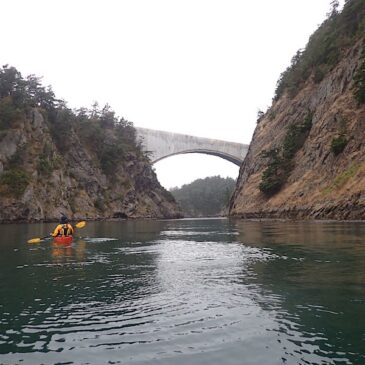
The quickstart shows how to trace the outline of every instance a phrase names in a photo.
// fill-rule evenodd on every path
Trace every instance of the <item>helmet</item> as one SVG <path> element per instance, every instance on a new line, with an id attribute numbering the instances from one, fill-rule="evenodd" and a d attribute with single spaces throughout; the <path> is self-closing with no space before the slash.
<path id="1" fill-rule="evenodd" d="M 60 221 L 61 224 L 65 224 L 69 222 L 67 217 L 64 215 L 62 215 Z"/>

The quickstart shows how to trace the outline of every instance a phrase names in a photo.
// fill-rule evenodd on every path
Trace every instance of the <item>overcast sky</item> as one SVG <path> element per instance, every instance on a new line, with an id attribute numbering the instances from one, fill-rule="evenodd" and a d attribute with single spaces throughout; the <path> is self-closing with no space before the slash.
<path id="1" fill-rule="evenodd" d="M 65 99 L 70 107 L 90 106 L 96 100 L 101 106 L 108 102 L 119 116 L 131 120 L 136 126 L 249 144 L 254 130 L 258 110 L 265 111 L 271 102 L 279 75 L 289 66 L 292 57 L 298 49 L 305 47 L 309 37 L 324 19 L 330 8 L 330 0 L 99 0 L 0 0 L 2 19 L 0 23 L 1 40 L 0 63 L 13 65 L 25 76 L 32 74 L 43 77 L 43 84 L 52 86 L 57 97 Z M 200 177 L 216 175 L 238 177 L 238 167 L 217 157 L 193 154 L 174 156 L 154 165 L 160 182 L 167 188 L 184 184 Z"/>

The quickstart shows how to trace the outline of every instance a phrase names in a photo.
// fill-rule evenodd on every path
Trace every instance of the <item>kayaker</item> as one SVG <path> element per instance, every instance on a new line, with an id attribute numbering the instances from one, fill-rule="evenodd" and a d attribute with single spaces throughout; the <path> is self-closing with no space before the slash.
<path id="1" fill-rule="evenodd" d="M 51 235 L 54 237 L 59 236 L 72 236 L 74 232 L 74 230 L 72 226 L 69 222 L 68 218 L 64 215 L 62 215 L 60 220 L 60 224 L 58 225 L 57 226 L 54 231 Z"/>

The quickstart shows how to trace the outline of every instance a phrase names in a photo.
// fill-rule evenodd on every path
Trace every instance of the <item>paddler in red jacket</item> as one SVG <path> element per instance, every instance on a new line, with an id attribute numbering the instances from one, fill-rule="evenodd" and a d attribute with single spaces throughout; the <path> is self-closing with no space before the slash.
<path id="1" fill-rule="evenodd" d="M 54 237 L 59 236 L 72 236 L 74 232 L 74 230 L 72 226 L 69 222 L 68 218 L 63 214 L 62 215 L 60 220 L 60 224 L 58 225 L 57 226 L 54 231 L 51 235 Z"/>

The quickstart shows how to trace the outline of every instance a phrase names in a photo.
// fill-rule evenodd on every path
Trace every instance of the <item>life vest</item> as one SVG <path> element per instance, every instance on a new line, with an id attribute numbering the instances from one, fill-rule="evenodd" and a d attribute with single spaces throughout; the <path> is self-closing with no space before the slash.
<path id="1" fill-rule="evenodd" d="M 71 225 L 66 223 L 67 224 L 62 224 L 62 226 L 59 230 L 59 235 L 64 236 L 68 236 L 73 234 L 73 230 Z"/>

